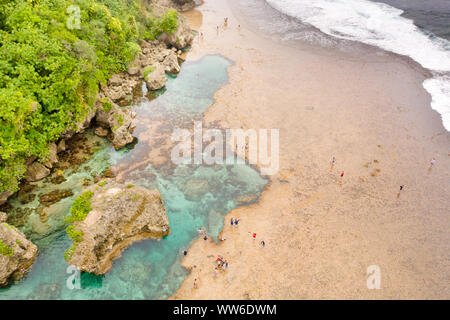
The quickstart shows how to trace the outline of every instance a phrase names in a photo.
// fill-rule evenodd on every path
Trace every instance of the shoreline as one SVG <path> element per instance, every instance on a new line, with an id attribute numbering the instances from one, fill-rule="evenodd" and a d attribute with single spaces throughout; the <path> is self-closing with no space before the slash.
<path id="1" fill-rule="evenodd" d="M 448 168 L 448 151 L 449 133 L 444 129 L 439 114 L 430 108 L 431 99 L 421 84 L 425 75 L 398 60 L 408 61 L 399 55 L 387 54 L 379 64 L 365 64 L 363 58 L 359 61 L 340 60 L 339 52 L 322 58 L 309 48 L 302 51 L 286 48 L 247 29 L 243 23 L 237 32 L 236 24 L 241 23 L 232 13 L 228 3 L 207 2 L 196 9 L 203 15 L 200 30 L 205 36 L 201 41 L 197 36 L 187 59 L 191 61 L 204 54 L 217 53 L 236 62 L 229 70 L 229 83 L 216 92 L 214 104 L 205 112 L 204 123 L 219 123 L 222 128 L 280 127 L 280 170 L 265 188 L 258 202 L 248 207 L 240 207 L 226 214 L 223 232 L 225 243 L 203 243 L 202 238 L 193 243 L 181 264 L 191 272 L 171 299 L 300 299 L 447 298 L 444 277 L 450 273 L 444 258 L 448 250 L 445 217 Z M 382 290 L 367 290 L 366 285 L 366 267 L 379 264 L 383 275 Z M 214 259 L 219 253 L 231 262 L 227 272 L 213 276 Z M 226 15 L 230 20 L 228 28 L 215 35 L 214 21 L 222 21 Z M 243 219 L 238 229 L 227 227 L 231 216 Z M 247 232 L 257 232 L 257 242 L 265 240 L 265 248 L 257 247 Z M 427 164 L 434 155 L 440 165 L 427 172 Z M 405 182 L 409 190 L 396 199 L 398 186 Z M 329 171 L 329 162 L 336 155 L 338 162 L 335 171 Z M 338 170 L 346 170 L 345 182 L 339 185 Z M 294 70 L 314 71 L 310 75 L 298 76 Z M 195 278 L 199 279 L 199 289 L 193 289 L 192 284 Z M 291 92 L 300 86 L 307 93 Z M 299 154 L 292 146 L 307 150 Z M 283 61 L 281 56 L 290 58 L 290 64 Z M 344 79 L 350 86 L 340 85 Z M 332 105 L 341 105 L 338 112 Z M 288 76 L 292 83 L 284 81 Z M 291 115 L 283 118 L 283 112 Z"/>

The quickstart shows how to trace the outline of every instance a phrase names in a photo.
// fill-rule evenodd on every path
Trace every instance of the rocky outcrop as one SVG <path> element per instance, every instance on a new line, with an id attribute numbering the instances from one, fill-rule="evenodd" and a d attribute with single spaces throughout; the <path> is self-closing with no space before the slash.
<path id="1" fill-rule="evenodd" d="M 151 90 L 158 90 L 164 87 L 166 83 L 167 79 L 165 73 L 165 68 L 160 64 L 156 64 L 156 65 L 148 67 L 149 73 L 145 78 L 146 84 L 148 89 Z"/>
<path id="2" fill-rule="evenodd" d="M 114 102 L 122 106 L 128 105 L 132 102 L 133 98 L 133 92 L 134 88 L 138 85 L 138 79 L 132 76 L 125 72 L 114 75 L 110 78 L 108 82 L 108 86 L 102 86 L 102 90 L 106 96 Z"/>
<path id="3" fill-rule="evenodd" d="M 78 221 L 73 224 L 76 230 L 82 234 L 82 240 L 77 244 L 68 260 L 68 265 L 75 265 L 81 270 L 99 275 L 107 272 L 111 267 L 112 261 L 117 258 L 126 247 L 136 241 L 149 238 L 161 238 L 169 233 L 168 220 L 160 193 L 156 190 L 150 190 L 140 187 L 119 184 L 111 181 L 107 182 L 103 181 L 87 189 L 93 193 L 91 200 L 91 210 L 83 221 Z"/>
<path id="4" fill-rule="evenodd" d="M 7 214 L 3 212 L 0 212 L 0 223 L 6 222 L 7 220 Z"/>
<path id="5" fill-rule="evenodd" d="M 172 34 L 164 33 L 157 39 L 164 42 L 169 46 L 174 47 L 178 49 L 182 49 L 191 44 L 194 38 L 192 31 L 186 19 L 183 15 L 179 14 L 178 17 L 178 27 L 176 32 Z"/>
<path id="6" fill-rule="evenodd" d="M 14 227 L 4 222 L 0 223 L 0 287 L 5 286 L 11 281 L 16 281 L 21 279 L 36 259 L 38 252 L 36 245 L 27 240 L 23 233 Z"/>
<path id="7" fill-rule="evenodd" d="M 165 69 L 165 71 L 172 73 L 176 73 L 180 72 L 180 66 L 178 62 L 178 58 L 177 54 L 173 51 L 171 50 L 169 54 L 165 57 L 162 63 Z"/>
<path id="8" fill-rule="evenodd" d="M 134 140 L 133 133 L 136 127 L 129 112 L 121 109 L 120 107 L 111 101 L 101 93 L 97 102 L 98 106 L 95 121 L 104 129 L 96 128 L 95 133 L 100 136 L 107 136 L 116 150 L 123 148 Z M 110 131 L 107 130 L 109 127 Z"/>
<path id="9" fill-rule="evenodd" d="M 196 5 L 196 2 L 193 0 L 173 0 L 173 3 L 177 5 L 180 11 L 185 11 L 193 9 Z"/>

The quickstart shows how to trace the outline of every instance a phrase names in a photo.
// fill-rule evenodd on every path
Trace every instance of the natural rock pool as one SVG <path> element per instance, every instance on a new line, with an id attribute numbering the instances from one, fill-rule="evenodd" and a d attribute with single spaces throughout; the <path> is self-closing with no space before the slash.
<path id="1" fill-rule="evenodd" d="M 39 256 L 31 270 L 22 281 L 0 290 L 0 299 L 163 299 L 173 295 L 188 272 L 181 266 L 182 253 L 198 236 L 197 228 L 206 227 L 209 236 L 217 237 L 222 229 L 224 216 L 238 205 L 236 199 L 246 197 L 255 201 L 268 182 L 255 169 L 247 165 L 176 165 L 170 161 L 170 151 L 173 146 L 171 135 L 175 128 L 192 128 L 194 120 L 201 120 L 202 114 L 214 101 L 214 93 L 228 81 L 227 68 L 233 63 L 219 55 L 208 55 L 196 62 L 185 62 L 177 77 L 169 77 L 164 93 L 152 100 L 145 99 L 140 103 L 131 107 L 137 115 L 135 136 L 139 139 L 136 144 L 117 152 L 103 140 L 97 137 L 90 138 L 96 142 L 96 149 L 91 159 L 76 170 L 66 169 L 63 174 L 65 181 L 56 186 L 48 179 L 36 186 L 43 194 L 58 189 L 71 189 L 73 195 L 37 212 L 38 198 L 24 205 L 16 198 L 11 200 L 11 205 L 22 210 L 28 208 L 26 220 L 20 227 L 34 242 L 39 248 Z M 117 179 L 124 182 L 159 190 L 163 198 L 172 233 L 160 241 L 146 240 L 134 244 L 124 251 L 121 257 L 114 262 L 112 271 L 103 276 L 81 274 L 81 289 L 68 290 L 66 283 L 72 273 L 67 272 L 68 266 L 63 258 L 64 252 L 71 244 L 64 230 L 63 217 L 67 215 L 73 199 L 81 192 L 83 181 L 109 167 L 118 174 Z"/>

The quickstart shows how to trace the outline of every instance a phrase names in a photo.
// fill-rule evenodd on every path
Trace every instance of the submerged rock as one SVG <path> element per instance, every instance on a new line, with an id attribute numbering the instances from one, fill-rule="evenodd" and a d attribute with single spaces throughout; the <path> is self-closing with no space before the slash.
<path id="1" fill-rule="evenodd" d="M 145 188 L 103 181 L 87 189 L 87 192 L 92 192 L 91 209 L 83 221 L 76 221 L 73 225 L 76 231 L 82 234 L 82 239 L 74 248 L 72 255 L 68 260 L 68 265 L 75 265 L 82 271 L 93 273 L 98 275 L 106 273 L 111 268 L 113 260 L 120 256 L 121 252 L 132 243 L 146 238 L 161 238 L 169 233 L 168 220 L 160 193 L 156 190 L 149 190 Z"/>
<path id="2" fill-rule="evenodd" d="M 46 194 L 41 195 L 39 199 L 40 203 L 41 203 L 47 206 L 55 203 L 61 200 L 61 199 L 69 197 L 73 195 L 73 192 L 70 190 L 55 190 L 51 192 Z"/>
<path id="3" fill-rule="evenodd" d="M 14 227 L 4 222 L 0 224 L 0 287 L 5 286 L 11 281 L 16 281 L 21 279 L 36 259 L 38 252 L 36 245 L 27 240 L 24 234 Z"/>
<path id="4" fill-rule="evenodd" d="M 104 128 L 101 126 L 100 126 L 96 128 L 94 132 L 97 136 L 104 137 L 105 137 L 109 134 L 109 130 L 105 128 Z"/>
<path id="5" fill-rule="evenodd" d="M 33 289 L 32 293 L 31 293 L 27 296 L 27 300 L 55 300 L 60 298 L 62 289 L 60 285 L 56 283 L 48 284 L 50 283 L 41 283 Z"/>
<path id="6" fill-rule="evenodd" d="M 250 194 L 248 195 L 240 196 L 234 199 L 237 205 L 239 206 L 248 205 L 253 203 L 257 201 L 258 197 L 259 197 L 258 194 Z"/>
<path id="7" fill-rule="evenodd" d="M 190 201 L 199 201 L 203 196 L 205 194 L 209 191 L 209 185 L 208 180 L 202 179 L 191 179 L 187 181 L 185 185 L 181 186 L 181 188 L 183 192 L 186 199 Z"/>

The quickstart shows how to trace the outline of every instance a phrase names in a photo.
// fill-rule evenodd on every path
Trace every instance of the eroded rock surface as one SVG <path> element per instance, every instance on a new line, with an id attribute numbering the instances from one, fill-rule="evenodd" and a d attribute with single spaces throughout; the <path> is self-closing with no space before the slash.
<path id="1" fill-rule="evenodd" d="M 21 279 L 36 259 L 38 252 L 37 246 L 25 238 L 24 234 L 14 227 L 3 221 L 0 225 L 0 287 L 5 286 L 11 281 L 16 281 Z M 0 217 L 1 221 L 4 219 Z"/>
<path id="2" fill-rule="evenodd" d="M 168 220 L 160 193 L 156 190 L 151 190 L 141 187 L 123 185 L 111 181 L 104 185 L 104 181 L 87 189 L 87 193 L 92 190 L 93 194 L 91 201 L 92 209 L 83 221 L 78 221 L 73 224 L 77 231 L 82 233 L 82 241 L 77 244 L 71 257 L 68 261 L 68 265 L 76 265 L 80 270 L 96 274 L 105 274 L 111 267 L 112 261 L 120 256 L 121 252 L 133 242 L 149 238 L 161 238 L 169 233 Z"/>

